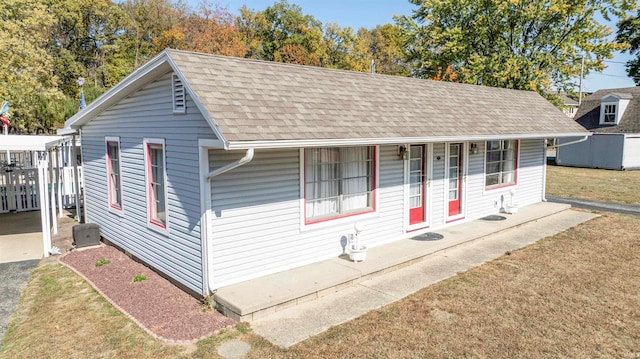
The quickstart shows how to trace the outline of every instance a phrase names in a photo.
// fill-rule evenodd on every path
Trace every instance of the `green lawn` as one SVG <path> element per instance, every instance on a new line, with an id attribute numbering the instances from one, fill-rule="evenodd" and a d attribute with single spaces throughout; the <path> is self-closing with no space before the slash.
<path id="1" fill-rule="evenodd" d="M 623 171 L 591 169 L 555 166 L 547 166 L 547 184 L 546 193 L 549 195 L 620 202 L 634 204 L 640 204 L 640 171 Z"/>
<path id="2" fill-rule="evenodd" d="M 422 290 L 413 295 L 342 325 L 334 327 L 287 350 L 280 349 L 240 326 L 186 347 L 167 346 L 153 339 L 108 303 L 77 275 L 60 265 L 47 265 L 35 270 L 4 340 L 0 358 L 218 358 L 217 346 L 233 337 L 249 343 L 253 346 L 248 358 L 350 358 L 512 357 L 636 357 L 640 356 L 640 258 L 640 241 L 636 233 L 640 225 L 640 217 L 609 214 L 596 219 Z M 613 176 L 627 182 L 637 180 L 635 173 L 549 167 L 548 194 L 573 195 L 569 190 L 579 187 L 583 197 L 604 199 L 594 195 Z M 632 203 L 640 202 L 637 196 L 629 195 Z"/>

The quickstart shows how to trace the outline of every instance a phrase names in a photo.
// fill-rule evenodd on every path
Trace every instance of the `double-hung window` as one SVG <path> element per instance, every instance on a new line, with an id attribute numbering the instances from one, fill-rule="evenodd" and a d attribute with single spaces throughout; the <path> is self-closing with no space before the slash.
<path id="1" fill-rule="evenodd" d="M 517 140 L 496 140 L 486 142 L 485 177 L 485 188 L 488 189 L 516 184 L 517 158 Z"/>
<path id="2" fill-rule="evenodd" d="M 146 175 L 147 185 L 147 195 L 148 203 L 149 223 L 154 226 L 166 229 L 167 223 L 167 188 L 165 152 L 164 140 L 145 140 L 146 163 L 147 171 Z"/>
<path id="3" fill-rule="evenodd" d="M 616 109 L 618 107 L 614 104 L 606 104 L 605 106 L 604 104 L 603 122 L 609 124 L 615 124 L 616 122 Z"/>
<path id="4" fill-rule="evenodd" d="M 367 212 L 374 211 L 375 175 L 375 147 L 325 147 L 304 149 L 305 190 L 304 188 L 306 223 L 313 223 L 332 218 L 347 216 Z"/>
<path id="5" fill-rule="evenodd" d="M 122 211 L 122 191 L 121 170 L 120 145 L 118 137 L 106 137 L 106 157 L 109 203 L 110 208 L 118 211 Z"/>

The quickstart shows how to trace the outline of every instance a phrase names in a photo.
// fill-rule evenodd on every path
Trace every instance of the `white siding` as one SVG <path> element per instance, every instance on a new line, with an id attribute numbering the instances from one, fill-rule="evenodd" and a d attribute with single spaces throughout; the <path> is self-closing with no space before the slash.
<path id="1" fill-rule="evenodd" d="M 484 154 L 486 143 L 478 142 L 478 154 L 470 155 L 467 189 L 467 210 L 466 217 L 470 219 L 477 219 L 491 214 L 495 214 L 504 209 L 504 205 L 510 203 L 511 199 L 510 190 L 515 189 L 514 204 L 525 206 L 542 201 L 542 193 L 544 182 L 544 165 L 543 152 L 544 140 L 533 140 L 521 140 L 518 147 L 519 152 L 517 178 L 517 185 L 485 190 L 485 163 Z"/>
<path id="2" fill-rule="evenodd" d="M 344 218 L 306 226 L 301 221 L 302 215 L 300 188 L 300 154 L 299 149 L 258 150 L 251 162 L 214 178 L 211 183 L 212 202 L 210 254 L 214 288 L 337 256 L 343 253 L 347 236 L 352 232 L 355 221 L 362 221 L 367 228 L 361 238 L 370 246 L 409 237 L 415 233 L 405 233 L 405 221 L 404 163 L 397 157 L 397 145 L 379 147 L 377 198 L 378 202 L 377 213 Z M 517 186 L 484 191 L 484 143 L 479 144 L 479 153 L 469 158 L 469 177 L 467 185 L 467 220 L 498 213 L 504 202 L 510 200 L 509 189 L 516 188 L 515 202 L 521 206 L 541 201 L 543 182 L 543 140 L 528 140 L 520 142 L 520 156 Z M 445 216 L 447 205 L 444 192 L 445 144 L 439 143 L 433 145 L 432 163 L 433 169 L 430 204 L 431 230 L 447 225 Z M 211 171 L 243 157 L 244 151 L 209 150 L 209 164 Z"/>
<path id="3" fill-rule="evenodd" d="M 353 226 L 356 221 L 362 221 L 367 229 L 363 237 L 368 246 L 403 237 L 403 162 L 398 160 L 396 146 L 383 146 L 379 152 L 379 182 L 377 187 L 378 209 L 377 214 L 367 214 L 305 226 L 301 223 L 302 213 L 300 202 L 300 153 L 298 149 L 269 150 L 256 151 L 252 162 L 212 179 L 211 253 L 214 285 L 217 287 L 336 256 L 342 253 L 348 235 L 353 232 Z M 244 151 L 228 152 L 220 150 L 209 150 L 210 168 L 215 169 L 242 157 Z"/>
<path id="4" fill-rule="evenodd" d="M 640 134 L 635 134 L 631 135 L 627 134 L 625 137 L 624 149 L 623 162 L 623 169 L 640 169 Z"/>
<path id="5" fill-rule="evenodd" d="M 84 168 L 87 222 L 99 223 L 102 236 L 198 293 L 203 292 L 203 282 L 200 225 L 200 196 L 198 139 L 215 139 L 214 133 L 187 95 L 187 114 L 173 115 L 171 75 L 167 74 L 120 102 L 100 115 L 82 128 L 82 145 Z M 147 214 L 143 138 L 160 138 L 165 140 L 166 165 L 168 193 L 168 236 L 147 228 Z M 122 194 L 123 216 L 108 211 L 107 177 L 105 171 L 105 136 L 119 136 L 122 167 Z"/>

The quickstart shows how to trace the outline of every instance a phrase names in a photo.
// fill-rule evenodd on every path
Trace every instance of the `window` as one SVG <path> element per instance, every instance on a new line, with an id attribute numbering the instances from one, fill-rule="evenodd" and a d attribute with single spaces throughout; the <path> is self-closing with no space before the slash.
<path id="1" fill-rule="evenodd" d="M 375 189 L 374 170 L 375 163 L 374 159 L 375 147 L 345 147 L 343 148 L 321 148 L 305 149 L 304 153 L 305 173 L 305 210 L 307 224 L 333 218 L 374 211 L 374 193 Z"/>
<path id="2" fill-rule="evenodd" d="M 616 122 L 616 110 L 617 106 L 614 104 L 606 104 L 608 105 L 604 105 L 603 121 L 604 123 L 608 123 L 615 124 Z"/>
<path id="3" fill-rule="evenodd" d="M 164 141 L 160 140 L 145 140 L 146 149 L 147 177 L 147 192 L 148 200 L 149 222 L 157 227 L 165 229 L 167 222 L 167 193 L 165 163 L 165 150 Z"/>
<path id="4" fill-rule="evenodd" d="M 179 77 L 175 74 L 173 74 L 172 79 L 173 101 L 173 113 L 186 113 L 186 100 L 184 86 Z"/>
<path id="5" fill-rule="evenodd" d="M 122 187 L 121 182 L 121 174 L 119 140 L 118 138 L 106 138 L 107 158 L 108 189 L 109 207 L 118 210 L 122 210 L 122 196 L 121 191 Z"/>
<path id="6" fill-rule="evenodd" d="M 516 184 L 517 158 L 517 141 L 513 140 L 497 140 L 495 141 L 487 141 L 486 145 L 485 180 L 485 186 L 487 189 Z"/>

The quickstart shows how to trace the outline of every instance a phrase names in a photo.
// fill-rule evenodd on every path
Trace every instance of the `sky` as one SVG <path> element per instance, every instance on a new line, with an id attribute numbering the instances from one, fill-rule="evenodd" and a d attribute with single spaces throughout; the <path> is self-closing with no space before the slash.
<path id="1" fill-rule="evenodd" d="M 393 15 L 410 15 L 415 7 L 406 0 L 289 0 L 289 2 L 300 6 L 305 14 L 309 14 L 324 24 L 331 22 L 336 23 L 343 27 L 347 26 L 357 29 L 362 27 L 371 28 L 393 21 Z M 625 63 L 632 57 L 628 54 L 616 53 L 614 58 L 605 61 L 606 68 L 600 73 L 594 73 L 587 75 L 583 81 L 583 92 L 593 92 L 600 89 L 611 88 L 631 87 L 635 86 L 633 80 L 627 77 Z M 219 0 L 221 5 L 226 7 L 231 13 L 238 14 L 238 9 L 244 5 L 253 10 L 261 11 L 274 4 L 275 0 Z M 199 0 L 186 0 L 191 5 L 196 5 Z M 611 27 L 615 30 L 615 23 L 608 23 Z M 579 83 L 577 77 L 575 83 Z"/>

